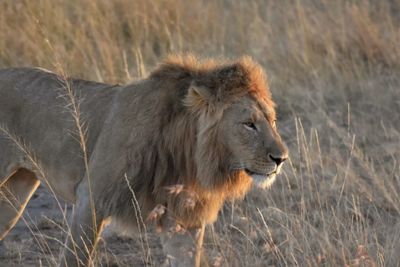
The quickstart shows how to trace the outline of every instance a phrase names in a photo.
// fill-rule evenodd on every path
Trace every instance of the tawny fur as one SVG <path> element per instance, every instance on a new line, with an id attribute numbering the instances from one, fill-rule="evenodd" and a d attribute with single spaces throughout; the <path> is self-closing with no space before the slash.
<path id="1" fill-rule="evenodd" d="M 165 90 L 170 90 L 174 92 L 171 101 L 172 108 L 164 112 L 166 120 L 160 132 L 154 133 L 152 146 L 146 150 L 140 170 L 150 171 L 140 175 L 154 177 L 149 182 L 152 186 L 144 185 L 138 186 L 135 190 L 141 199 L 153 202 L 147 207 L 151 208 L 158 203 L 164 203 L 181 224 L 187 227 L 199 226 L 201 222 L 212 223 L 216 218 L 219 210 L 226 199 L 242 198 L 250 188 L 252 180 L 242 171 L 232 172 L 223 160 L 230 156 L 216 139 L 218 124 L 217 119 L 209 130 L 207 139 L 198 145 L 197 135 L 199 118 L 206 109 L 193 103 L 189 103 L 190 108 L 186 110 L 182 104 L 191 102 L 187 98 L 190 85 L 203 86 L 216 92 L 216 102 L 214 108 L 222 111 L 231 102 L 247 94 L 254 98 L 266 109 L 271 117 L 275 118 L 274 106 L 263 70 L 260 66 L 248 57 L 232 62 L 227 61 L 223 63 L 213 60 L 200 60 L 191 55 L 188 56 L 171 56 L 155 70 L 150 75 L 149 79 L 161 82 Z M 187 190 L 193 192 L 196 199 L 196 207 L 189 207 L 185 204 L 188 197 L 186 192 L 173 196 L 167 194 L 165 187 L 177 184 L 183 184 Z M 130 210 L 124 207 L 131 196 L 127 193 L 119 196 L 126 196 L 128 199 L 120 199 L 119 204 L 115 203 L 123 213 Z M 203 154 L 196 160 L 196 150 L 201 150 Z M 110 188 L 110 192 L 121 192 L 118 188 Z M 132 218 L 132 214 L 124 214 L 124 218 Z M 122 182 L 122 189 L 127 186 Z M 107 201 L 111 204 L 116 201 Z M 153 191 L 148 191 L 149 186 Z"/>
<path id="2" fill-rule="evenodd" d="M 69 78 L 65 79 L 53 73 L 37 69 L 9 69 L 0 71 L 0 123 L 3 130 L 0 136 L 0 185 L 7 179 L 12 182 L 11 174 L 21 168 L 31 171 L 55 193 L 71 202 L 77 201 L 77 208 L 90 226 L 90 218 L 85 218 L 88 178 L 92 180 L 90 190 L 94 199 L 97 219 L 102 220 L 110 217 L 118 221 L 127 228 L 135 228 L 137 211 L 132 203 L 132 190 L 139 204 L 143 218 L 147 217 L 156 206 L 161 205 L 166 208 L 168 216 L 186 228 L 195 228 L 214 221 L 225 200 L 243 197 L 252 185 L 252 177 L 245 172 L 244 168 L 253 168 L 258 173 L 269 173 L 275 166 L 270 157 L 270 153 L 285 157 L 287 152 L 274 125 L 275 111 L 263 69 L 248 57 L 233 61 L 200 60 L 191 55 L 170 57 L 156 68 L 147 78 L 124 86 L 114 86 Z M 87 132 L 86 144 L 89 165 L 87 170 L 81 157 L 82 150 L 74 135 L 76 128 L 67 107 L 71 104 L 64 96 L 67 85 L 71 87 L 78 99 L 82 120 L 86 122 Z M 251 133 L 244 130 L 237 130 L 236 137 L 232 137 L 229 121 L 244 115 L 245 111 L 261 123 L 257 143 L 247 145 L 240 141 L 241 135 L 252 143 Z M 12 140 L 23 140 L 39 164 L 33 164 Z M 78 241 L 81 229 L 78 215 L 73 224 Z M 172 195 L 167 189 L 177 185 L 183 186 L 181 192 Z M 161 216 L 159 223 L 163 224 L 165 216 Z"/>

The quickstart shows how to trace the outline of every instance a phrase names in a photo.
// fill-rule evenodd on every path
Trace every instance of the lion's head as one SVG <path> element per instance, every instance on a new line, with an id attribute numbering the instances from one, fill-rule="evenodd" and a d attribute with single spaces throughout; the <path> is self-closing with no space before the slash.
<path id="1" fill-rule="evenodd" d="M 248 57 L 233 62 L 209 61 L 201 61 L 192 56 L 176 56 L 166 61 L 152 74 L 150 78 L 161 81 L 160 86 L 172 87 L 177 92 L 172 103 L 179 99 L 180 103 L 173 107 L 167 123 L 173 121 L 172 126 L 168 127 L 169 133 L 165 135 L 169 139 L 164 142 L 170 145 L 170 154 L 174 155 L 174 165 L 179 171 L 180 178 L 176 181 L 168 181 L 168 183 L 181 183 L 197 192 L 200 200 L 195 212 L 184 210 L 184 200 L 174 199 L 174 211 L 182 218 L 192 221 L 197 221 L 194 217 L 205 218 L 209 222 L 215 220 L 219 209 L 225 199 L 241 197 L 249 190 L 252 183 L 265 188 L 271 185 L 285 160 L 288 156 L 287 148 L 283 143 L 275 125 L 275 105 L 271 98 L 263 70 L 260 66 Z"/>
<path id="2" fill-rule="evenodd" d="M 279 135 L 276 125 L 275 105 L 272 100 L 262 68 L 248 57 L 235 62 L 208 68 L 208 73 L 201 75 L 201 71 L 194 78 L 190 86 L 184 103 L 199 116 L 198 123 L 196 155 L 197 175 L 204 186 L 214 186 L 218 184 L 224 184 L 238 176 L 251 178 L 254 184 L 264 188 L 270 186 L 279 172 L 283 163 L 288 158 L 288 152 Z"/>

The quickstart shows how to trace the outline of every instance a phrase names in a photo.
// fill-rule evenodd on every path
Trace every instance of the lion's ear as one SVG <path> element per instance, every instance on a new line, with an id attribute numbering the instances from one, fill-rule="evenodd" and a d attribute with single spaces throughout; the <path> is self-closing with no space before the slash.
<path id="1" fill-rule="evenodd" d="M 197 110 L 199 110 L 208 109 L 212 103 L 212 99 L 213 97 L 209 89 L 203 86 L 198 86 L 194 84 L 191 84 L 188 90 L 188 92 L 184 100 L 184 104 L 189 107 L 191 107 Z"/>

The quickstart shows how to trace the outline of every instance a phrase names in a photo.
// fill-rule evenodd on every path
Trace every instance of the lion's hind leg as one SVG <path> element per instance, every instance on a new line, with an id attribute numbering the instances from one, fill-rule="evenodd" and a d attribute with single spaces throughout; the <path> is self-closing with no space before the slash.
<path id="1" fill-rule="evenodd" d="M 29 200 L 41 182 L 36 178 L 34 173 L 26 169 L 20 168 L 7 179 L 0 183 L 0 240 L 2 240 L 7 234 L 15 225 L 22 214 Z"/>

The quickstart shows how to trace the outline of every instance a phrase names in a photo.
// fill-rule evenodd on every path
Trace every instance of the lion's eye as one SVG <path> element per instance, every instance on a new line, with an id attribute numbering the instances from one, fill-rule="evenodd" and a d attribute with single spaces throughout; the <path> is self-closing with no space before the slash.
<path id="1" fill-rule="evenodd" d="M 244 125 L 246 129 L 254 131 L 257 131 L 257 129 L 254 123 L 250 121 L 248 122 L 243 123 L 243 125 Z"/>

